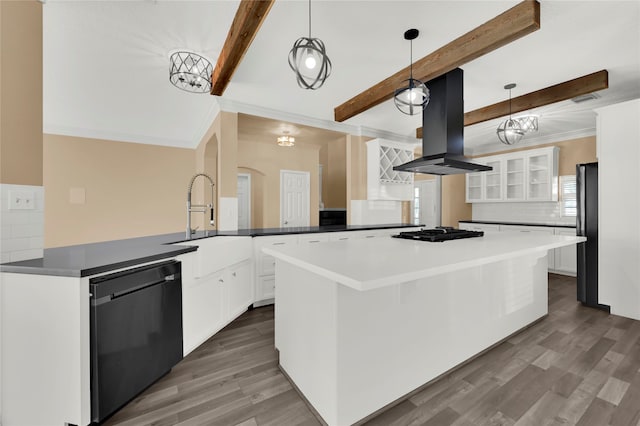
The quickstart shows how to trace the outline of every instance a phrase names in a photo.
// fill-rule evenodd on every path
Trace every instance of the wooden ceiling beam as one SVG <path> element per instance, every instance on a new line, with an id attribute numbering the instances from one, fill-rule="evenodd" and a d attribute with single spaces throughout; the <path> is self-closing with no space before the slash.
<path id="1" fill-rule="evenodd" d="M 566 100 L 579 96 L 608 88 L 608 70 L 602 70 L 597 72 L 590 74 L 520 96 L 511 99 L 511 113 L 516 113 L 547 105 Z M 467 126 L 509 115 L 509 100 L 505 100 L 500 102 L 465 113 L 464 118 L 464 125 Z M 416 137 L 422 139 L 422 128 L 416 129 Z"/>
<path id="2" fill-rule="evenodd" d="M 221 96 L 230 82 L 233 75 L 269 12 L 275 0 L 242 0 L 239 6 L 212 74 L 212 82 L 211 95 Z"/>
<path id="3" fill-rule="evenodd" d="M 525 0 L 508 10 L 426 56 L 413 63 L 413 78 L 426 82 L 511 42 L 540 28 L 540 3 L 535 0 Z M 409 66 L 389 77 L 345 102 L 334 109 L 335 121 L 342 122 L 379 104 L 393 97 L 395 91 L 409 75 Z"/>

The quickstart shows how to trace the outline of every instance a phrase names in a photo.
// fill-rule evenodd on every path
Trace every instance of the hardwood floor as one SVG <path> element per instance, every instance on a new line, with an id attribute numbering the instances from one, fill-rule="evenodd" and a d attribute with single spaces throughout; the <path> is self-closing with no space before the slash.
<path id="1" fill-rule="evenodd" d="M 572 425 L 587 426 L 640 426 L 640 322 L 615 316 L 593 309 L 583 307 L 575 301 L 575 278 L 550 275 L 548 317 L 367 422 L 368 426 L 395 426 L 416 425 L 439 426 L 521 425 L 544 426 Z M 320 424 L 277 367 L 277 355 L 273 345 L 273 306 L 247 312 L 184 359 L 168 374 L 108 420 L 105 425 L 220 425 L 224 426 L 291 425 L 316 425 Z"/>

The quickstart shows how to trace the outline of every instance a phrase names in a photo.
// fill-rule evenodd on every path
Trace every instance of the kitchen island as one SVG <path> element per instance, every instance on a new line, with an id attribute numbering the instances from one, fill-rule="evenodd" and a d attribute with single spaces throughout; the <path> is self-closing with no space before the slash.
<path id="1" fill-rule="evenodd" d="M 336 241 L 310 246 L 264 248 L 264 252 L 276 258 L 275 344 L 280 354 L 280 366 L 304 397 L 328 425 L 350 425 L 361 421 L 541 318 L 547 314 L 547 251 L 586 240 L 582 237 L 505 233 L 439 243 L 392 239 Z"/>

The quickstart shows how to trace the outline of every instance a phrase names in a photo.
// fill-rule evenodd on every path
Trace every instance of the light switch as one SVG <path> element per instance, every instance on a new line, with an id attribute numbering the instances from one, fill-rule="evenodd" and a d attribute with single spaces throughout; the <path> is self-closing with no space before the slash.
<path id="1" fill-rule="evenodd" d="M 35 209 L 35 196 L 34 192 L 30 191 L 14 191 L 8 191 L 9 200 L 8 207 L 11 210 L 31 210 Z"/>

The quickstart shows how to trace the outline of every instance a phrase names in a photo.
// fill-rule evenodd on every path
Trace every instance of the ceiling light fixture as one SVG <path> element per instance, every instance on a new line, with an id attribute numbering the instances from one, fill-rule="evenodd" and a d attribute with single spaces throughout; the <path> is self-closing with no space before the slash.
<path id="1" fill-rule="evenodd" d="M 538 116 L 532 115 L 525 116 L 519 117 L 516 120 L 520 123 L 522 130 L 526 133 L 534 132 L 538 131 Z"/>
<path id="2" fill-rule="evenodd" d="M 184 51 L 177 51 L 170 55 L 170 82 L 178 88 L 189 92 L 198 93 L 209 93 L 211 89 L 211 76 L 213 68 L 211 63 L 205 58 L 195 53 Z"/>
<path id="3" fill-rule="evenodd" d="M 283 136 L 281 136 L 277 137 L 277 142 L 279 146 L 288 147 L 293 147 L 295 144 L 295 138 L 291 136 L 288 135 L 289 131 L 283 131 Z"/>
<path id="4" fill-rule="evenodd" d="M 311 0 L 309 0 L 309 37 L 301 37 L 294 43 L 293 47 L 289 53 L 288 60 L 289 65 L 296 74 L 298 84 L 301 88 L 314 90 L 320 88 L 331 73 L 332 64 L 326 53 L 326 49 L 324 44 L 321 39 L 311 37 Z"/>
<path id="5" fill-rule="evenodd" d="M 511 118 L 511 89 L 517 87 L 515 83 L 504 85 L 504 89 L 509 89 L 509 119 L 502 122 L 499 125 L 496 132 L 501 142 L 507 145 L 513 145 L 521 140 L 525 133 L 519 121 Z"/>
<path id="6" fill-rule="evenodd" d="M 412 41 L 419 36 L 419 30 L 415 29 L 409 29 L 404 34 L 405 40 L 410 40 L 410 78 L 403 82 L 406 86 L 396 90 L 394 96 L 394 101 L 397 108 L 406 115 L 414 115 L 420 113 L 425 108 L 429 101 L 429 91 L 425 84 L 418 80 L 413 78 L 412 71 Z"/>

